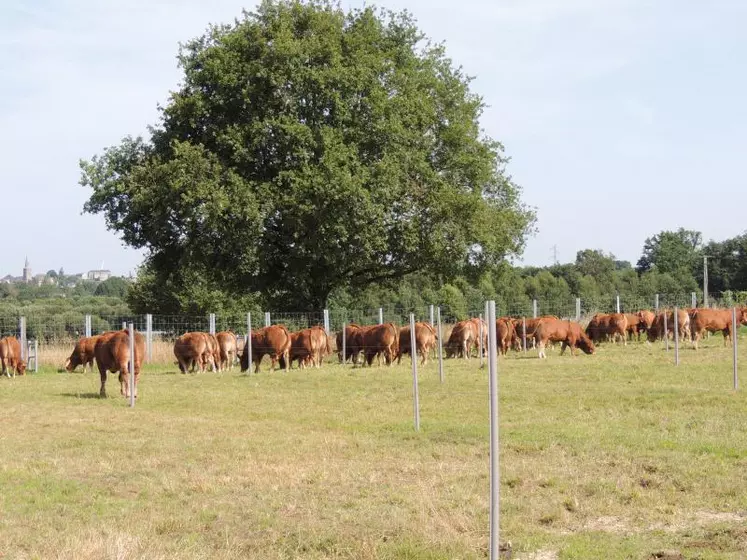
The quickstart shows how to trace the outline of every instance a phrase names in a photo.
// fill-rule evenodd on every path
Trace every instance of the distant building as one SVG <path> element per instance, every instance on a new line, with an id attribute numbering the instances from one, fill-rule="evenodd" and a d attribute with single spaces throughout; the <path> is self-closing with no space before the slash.
<path id="1" fill-rule="evenodd" d="M 94 281 L 99 281 L 103 282 L 111 277 L 111 270 L 106 270 L 101 269 L 97 270 L 91 270 L 87 272 L 86 279 Z"/>

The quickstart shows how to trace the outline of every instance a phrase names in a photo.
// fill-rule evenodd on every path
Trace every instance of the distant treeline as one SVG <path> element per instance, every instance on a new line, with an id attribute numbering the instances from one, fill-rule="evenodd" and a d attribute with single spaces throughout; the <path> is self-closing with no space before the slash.
<path id="1" fill-rule="evenodd" d="M 541 313 L 574 315 L 576 297 L 581 299 L 584 312 L 613 309 L 618 294 L 624 310 L 652 307 L 655 294 L 659 294 L 662 305 L 689 305 L 691 293 L 695 292 L 699 303 L 703 300 L 703 256 L 708 256 L 709 293 L 716 300 L 726 305 L 747 300 L 747 234 L 726 241 L 703 244 L 700 233 L 681 229 L 673 232 L 666 231 L 647 239 L 639 262 L 634 265 L 601 250 L 587 249 L 577 253 L 575 262 L 544 267 L 517 267 L 505 262 L 491 267 L 446 279 L 423 273 L 410 274 L 400 279 L 377 283 L 359 290 L 337 289 L 330 294 L 327 306 L 337 318 L 343 310 L 374 311 L 381 307 L 388 310 L 413 311 L 422 314 L 432 304 L 440 305 L 446 317 L 461 319 L 481 310 L 486 300 L 495 299 L 500 314 L 531 314 L 533 299 L 538 301 Z M 101 283 L 81 281 L 73 287 L 57 285 L 0 285 L 0 317 L 56 315 L 65 324 L 82 324 L 86 313 L 103 317 L 113 317 L 159 311 L 157 302 L 145 303 L 138 295 L 136 286 L 119 277 Z M 259 318 L 262 311 L 299 311 L 292 309 L 272 309 L 248 293 L 244 299 L 214 297 L 207 303 L 192 301 L 189 306 L 175 312 L 195 316 L 214 312 L 237 320 L 249 310 Z"/>

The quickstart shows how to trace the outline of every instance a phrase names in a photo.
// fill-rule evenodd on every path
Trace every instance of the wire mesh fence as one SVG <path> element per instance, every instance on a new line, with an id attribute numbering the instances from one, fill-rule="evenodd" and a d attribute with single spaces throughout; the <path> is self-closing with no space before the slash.
<path id="1" fill-rule="evenodd" d="M 132 322 L 136 330 L 149 333 L 153 344 L 161 344 L 164 350 L 153 353 L 153 361 L 173 361 L 171 348 L 177 337 L 188 332 L 209 332 L 213 326 L 216 332 L 227 331 L 235 333 L 240 348 L 248 331 L 248 313 L 206 315 L 106 315 L 67 312 L 58 314 L 0 315 L 0 337 L 11 336 L 21 338 L 21 316 L 25 317 L 25 339 L 38 343 L 41 363 L 62 363 L 76 341 L 88 333 L 94 335 L 121 328 Z M 641 310 L 670 309 L 676 307 L 687 309 L 703 305 L 694 294 L 658 294 L 653 297 L 622 295 L 617 297 L 541 299 L 512 302 L 497 301 L 497 315 L 517 318 L 549 315 L 586 322 L 595 314 L 616 312 L 633 313 Z M 344 325 L 356 324 L 362 326 L 390 323 L 400 326 L 407 325 L 411 312 L 417 322 L 435 323 L 437 305 L 426 305 L 413 308 L 391 306 L 374 309 L 335 309 L 306 312 L 276 311 L 251 313 L 251 324 L 253 331 L 269 325 L 285 325 L 291 333 L 315 326 L 325 327 L 331 333 L 340 332 Z M 439 306 L 443 328 L 442 342 L 447 341 L 453 325 L 463 319 L 479 317 L 484 314 L 484 308 L 467 309 L 445 304 Z M 709 307 L 729 307 L 747 304 L 747 294 L 726 292 L 709 296 Z"/>

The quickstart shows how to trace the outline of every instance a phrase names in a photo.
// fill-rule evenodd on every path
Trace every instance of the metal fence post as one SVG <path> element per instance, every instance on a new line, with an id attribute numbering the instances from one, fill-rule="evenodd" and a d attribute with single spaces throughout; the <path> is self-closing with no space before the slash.
<path id="1" fill-rule="evenodd" d="M 87 337 L 88 338 L 92 336 L 92 322 L 91 315 L 86 313 L 85 318 L 85 337 Z"/>
<path id="2" fill-rule="evenodd" d="M 152 329 L 152 314 L 146 314 L 146 356 L 148 364 L 152 361 L 152 340 L 153 336 Z"/>
<path id="3" fill-rule="evenodd" d="M 674 343 L 675 365 L 679 367 L 679 326 L 678 307 L 675 306 L 674 311 L 673 319 L 674 327 Z"/>
<path id="4" fill-rule="evenodd" d="M 248 353 L 247 357 L 249 366 L 247 370 L 250 374 L 252 371 L 252 314 L 247 312 L 246 317 L 246 339 L 247 347 L 245 352 L 249 352 Z"/>
<path id="5" fill-rule="evenodd" d="M 738 331 L 739 325 L 737 321 L 737 311 L 735 306 L 732 310 L 732 332 L 733 354 L 733 387 L 735 391 L 738 390 L 738 353 L 737 349 Z"/>
<path id="6" fill-rule="evenodd" d="M 655 312 L 658 314 L 659 310 L 659 293 L 655 294 L 654 303 Z"/>
<path id="7" fill-rule="evenodd" d="M 429 307 L 430 320 L 430 324 L 432 327 L 435 323 L 434 322 L 434 305 L 431 304 Z"/>
<path id="8" fill-rule="evenodd" d="M 216 318 L 215 313 L 210 313 L 209 316 L 209 332 L 212 336 L 216 334 Z"/>
<path id="9" fill-rule="evenodd" d="M 39 358 L 38 343 L 38 339 L 34 338 L 34 372 L 38 374 L 39 364 Z"/>
<path id="10" fill-rule="evenodd" d="M 384 322 L 383 308 L 380 307 L 379 310 L 379 324 L 383 324 Z"/>
<path id="11" fill-rule="evenodd" d="M 697 308 L 697 296 L 696 292 L 692 292 L 691 295 L 691 306 L 693 309 Z"/>
<path id="12" fill-rule="evenodd" d="M 129 349 L 130 353 L 129 370 L 129 385 L 130 393 L 129 406 L 134 409 L 135 403 L 135 338 L 134 323 L 129 323 Z"/>
<path id="13" fill-rule="evenodd" d="M 416 338 L 415 333 L 415 318 L 413 312 L 410 315 L 410 339 L 412 363 L 413 385 L 413 390 L 414 422 L 416 431 L 420 430 L 419 397 L 418 379 Z"/>
<path id="14" fill-rule="evenodd" d="M 533 301 L 533 318 L 537 318 L 538 314 L 538 306 L 537 301 L 535 298 Z"/>
<path id="15" fill-rule="evenodd" d="M 484 333 L 483 324 L 484 324 L 483 320 L 483 316 L 481 313 L 479 316 L 479 326 L 478 330 L 479 334 L 478 345 L 478 349 L 480 362 L 480 366 L 481 370 L 484 366 L 483 351 L 483 331 Z"/>
<path id="16" fill-rule="evenodd" d="M 323 315 L 324 329 L 328 336 L 329 335 L 330 329 L 330 322 L 329 311 L 328 309 L 324 309 L 323 311 Z"/>
<path id="17" fill-rule="evenodd" d="M 124 321 L 122 323 L 122 330 L 127 330 L 128 328 L 127 323 L 128 322 Z"/>
<path id="18" fill-rule="evenodd" d="M 21 349 L 21 359 L 25 361 L 28 359 L 27 353 L 28 351 L 27 347 L 26 326 L 26 317 L 22 315 L 19 319 L 19 334 Z"/>
<path id="19" fill-rule="evenodd" d="M 527 351 L 527 340 L 526 333 L 527 329 L 526 324 L 526 317 L 522 317 L 522 334 L 523 350 L 525 354 Z"/>
<path id="20" fill-rule="evenodd" d="M 499 464 L 499 430 L 498 369 L 495 301 L 489 301 L 488 330 L 488 349 L 490 420 L 490 560 L 497 560 L 499 556 L 500 516 L 500 487 Z"/>
<path id="21" fill-rule="evenodd" d="M 581 298 L 576 298 L 576 321 L 580 323 L 581 317 Z"/>
<path id="22" fill-rule="evenodd" d="M 341 364 L 345 366 L 347 359 L 347 350 L 346 335 L 347 323 L 345 320 L 342 325 L 342 345 Z"/>
<path id="23" fill-rule="evenodd" d="M 668 353 L 669 350 L 668 327 L 668 315 L 666 310 L 665 310 L 663 315 L 664 333 L 665 344 L 665 348 Z"/>
<path id="24" fill-rule="evenodd" d="M 265 327 L 267 327 L 271 326 L 271 315 L 269 311 L 267 312 L 265 312 Z"/>
<path id="25" fill-rule="evenodd" d="M 438 348 L 439 374 L 440 382 L 443 383 L 444 381 L 443 354 L 442 329 L 441 324 L 441 310 L 439 305 L 437 311 L 437 322 Z"/>
<path id="26" fill-rule="evenodd" d="M 621 310 L 620 301 L 620 297 L 618 293 L 616 296 L 616 313 L 619 314 L 620 314 Z"/>

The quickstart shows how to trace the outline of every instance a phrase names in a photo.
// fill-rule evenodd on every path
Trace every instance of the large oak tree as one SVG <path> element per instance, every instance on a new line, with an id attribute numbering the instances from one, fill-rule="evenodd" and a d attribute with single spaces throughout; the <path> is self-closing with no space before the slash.
<path id="1" fill-rule="evenodd" d="M 479 122 L 485 103 L 469 89 L 470 79 L 446 57 L 443 46 L 429 43 L 407 13 L 380 12 L 370 7 L 345 13 L 332 3 L 269 0 L 231 25 L 210 27 L 206 34 L 182 46 L 179 59 L 184 81 L 161 110 L 161 118 L 147 140 L 128 138 L 82 165 L 82 184 L 93 190 L 84 210 L 104 214 L 108 227 L 120 233 L 127 244 L 148 250 L 134 304 L 145 301 L 152 311 L 183 311 L 190 301 L 199 308 L 214 304 L 216 297 L 260 294 L 263 302 L 276 308 L 320 309 L 334 287 L 359 287 L 418 271 L 437 272 L 444 280 L 466 270 L 489 266 L 521 251 L 535 215 L 520 202 L 519 190 L 506 174 L 502 145 L 482 134 Z"/>

